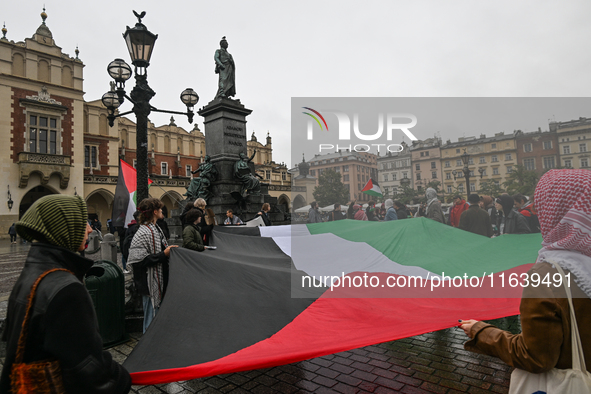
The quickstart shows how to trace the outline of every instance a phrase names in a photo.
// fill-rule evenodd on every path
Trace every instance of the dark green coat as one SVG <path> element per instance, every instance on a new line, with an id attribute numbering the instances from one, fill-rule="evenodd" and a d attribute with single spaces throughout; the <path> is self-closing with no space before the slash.
<path id="1" fill-rule="evenodd" d="M 183 247 L 188 249 L 195 250 L 200 252 L 204 250 L 204 247 L 202 237 L 199 231 L 197 226 L 193 224 L 187 225 L 183 231 Z"/>

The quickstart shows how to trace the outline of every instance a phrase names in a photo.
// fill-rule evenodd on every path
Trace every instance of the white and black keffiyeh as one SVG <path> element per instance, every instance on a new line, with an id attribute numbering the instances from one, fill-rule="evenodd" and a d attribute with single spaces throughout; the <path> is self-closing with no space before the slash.
<path id="1" fill-rule="evenodd" d="M 159 253 L 168 246 L 166 239 L 163 234 L 161 229 L 156 225 L 152 223 L 140 226 L 135 234 L 130 247 L 127 263 L 133 268 L 133 264 L 140 262 L 145 259 L 148 255 Z M 161 263 L 147 268 L 147 279 L 150 296 L 154 308 L 158 308 L 161 303 L 163 294 L 164 286 L 163 268 Z"/>

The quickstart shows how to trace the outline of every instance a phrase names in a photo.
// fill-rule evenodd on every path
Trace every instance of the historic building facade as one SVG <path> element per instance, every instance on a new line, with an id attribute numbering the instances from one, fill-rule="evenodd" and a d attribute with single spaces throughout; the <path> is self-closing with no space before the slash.
<path id="1" fill-rule="evenodd" d="M 378 180 L 384 194 L 384 198 L 391 198 L 401 191 L 403 186 L 413 187 L 412 176 L 411 157 L 411 153 L 406 143 L 402 142 L 403 148 L 401 152 L 389 152 L 383 156 L 378 156 L 377 160 L 378 172 Z"/>
<path id="2" fill-rule="evenodd" d="M 441 156 L 440 150 L 441 142 L 441 138 L 432 138 L 422 141 L 414 141 L 412 146 L 410 147 L 412 168 L 412 177 L 415 190 L 422 194 L 428 187 L 431 182 L 438 182 L 442 185 L 442 176 L 440 160 Z"/>
<path id="3" fill-rule="evenodd" d="M 561 167 L 579 169 L 590 169 L 591 157 L 589 153 L 591 149 L 591 119 L 582 117 L 577 120 L 566 121 L 562 122 L 550 122 L 550 131 L 556 132 Z"/>
<path id="4" fill-rule="evenodd" d="M 516 139 L 516 151 L 518 164 L 522 165 L 526 171 L 535 171 L 540 176 L 549 169 L 556 168 L 560 165 L 558 140 L 556 131 L 550 131 L 542 132 L 540 128 L 538 131 L 525 133 L 518 131 L 515 133 Z"/>
<path id="5" fill-rule="evenodd" d="M 339 150 L 338 152 L 321 155 L 315 155 L 308 163 L 310 166 L 309 175 L 318 179 L 324 171 L 331 169 L 341 174 L 341 180 L 349 190 L 350 200 L 354 200 L 366 202 L 370 200 L 371 196 L 361 192 L 361 191 L 370 178 L 378 179 L 377 155 L 366 152 L 352 152 L 348 150 Z"/>
<path id="6" fill-rule="evenodd" d="M 6 37 L 7 30 L 3 28 L 3 36 L 0 40 L 0 130 L 4 143 L 0 148 L 0 159 L 3 184 L 0 188 L 6 193 L 6 204 L 0 204 L 0 233 L 6 234 L 9 226 L 19 218 L 33 202 L 42 196 L 57 193 L 74 195 L 83 192 L 83 129 L 83 64 L 76 49 L 76 57 L 69 56 L 55 43 L 53 36 L 45 22 L 47 15 L 43 11 L 41 24 L 31 37 L 19 42 L 9 41 Z"/>
<path id="7" fill-rule="evenodd" d="M 453 143 L 448 140 L 441 148 L 441 155 L 443 178 L 443 190 L 446 195 L 458 193 L 464 195 L 478 191 L 482 182 L 491 179 L 495 184 L 500 185 L 507 180 L 515 165 L 520 163 L 517 161 L 516 140 L 514 133 L 506 135 L 502 132 L 488 138 L 483 133 L 479 138 L 473 137 L 464 137 Z M 465 191 L 465 179 L 462 170 L 464 166 L 460 156 L 465 152 L 470 155 L 468 166 L 470 170 L 470 191 Z M 455 177 L 453 171 L 457 172 Z"/>

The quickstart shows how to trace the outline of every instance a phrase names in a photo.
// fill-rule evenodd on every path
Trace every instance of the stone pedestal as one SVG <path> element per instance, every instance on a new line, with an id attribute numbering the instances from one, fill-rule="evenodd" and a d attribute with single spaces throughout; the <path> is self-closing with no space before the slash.
<path id="1" fill-rule="evenodd" d="M 234 176 L 234 165 L 240 158 L 239 153 L 247 154 L 246 118 L 252 111 L 241 104 L 239 100 L 227 99 L 215 99 L 197 112 L 204 117 L 204 130 L 207 154 L 211 159 L 211 163 L 215 164 L 218 172 L 218 179 L 209 187 L 214 196 L 207 201 L 208 207 L 212 209 L 220 225 L 226 218 L 226 210 L 231 209 L 244 221 L 252 219 L 261 209 L 263 203 L 267 202 L 271 205 L 272 211 L 276 210 L 277 198 L 268 195 L 268 185 L 261 183 L 261 194 L 257 196 L 248 195 L 243 202 L 238 202 L 231 194 L 235 192 L 239 194 L 241 189 L 241 184 Z M 276 222 L 283 221 L 283 214 L 277 213 L 271 213 L 271 220 Z M 254 175 L 254 163 L 250 162 L 250 166 Z"/>

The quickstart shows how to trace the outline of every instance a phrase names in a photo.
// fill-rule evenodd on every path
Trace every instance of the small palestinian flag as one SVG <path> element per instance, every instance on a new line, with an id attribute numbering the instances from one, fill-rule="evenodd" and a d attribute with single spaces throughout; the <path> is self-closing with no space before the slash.
<path id="1" fill-rule="evenodd" d="M 127 228 L 127 224 L 133 220 L 133 214 L 136 210 L 137 171 L 130 165 L 124 161 L 120 160 L 119 172 L 113 205 L 112 216 L 113 227 L 123 227 Z M 152 180 L 148 179 L 148 185 L 152 184 Z"/>
<path id="2" fill-rule="evenodd" d="M 377 181 L 375 181 L 371 178 L 370 178 L 365 186 L 362 190 L 362 192 L 373 196 L 381 197 L 383 196 L 381 190 L 381 189 Z"/>

